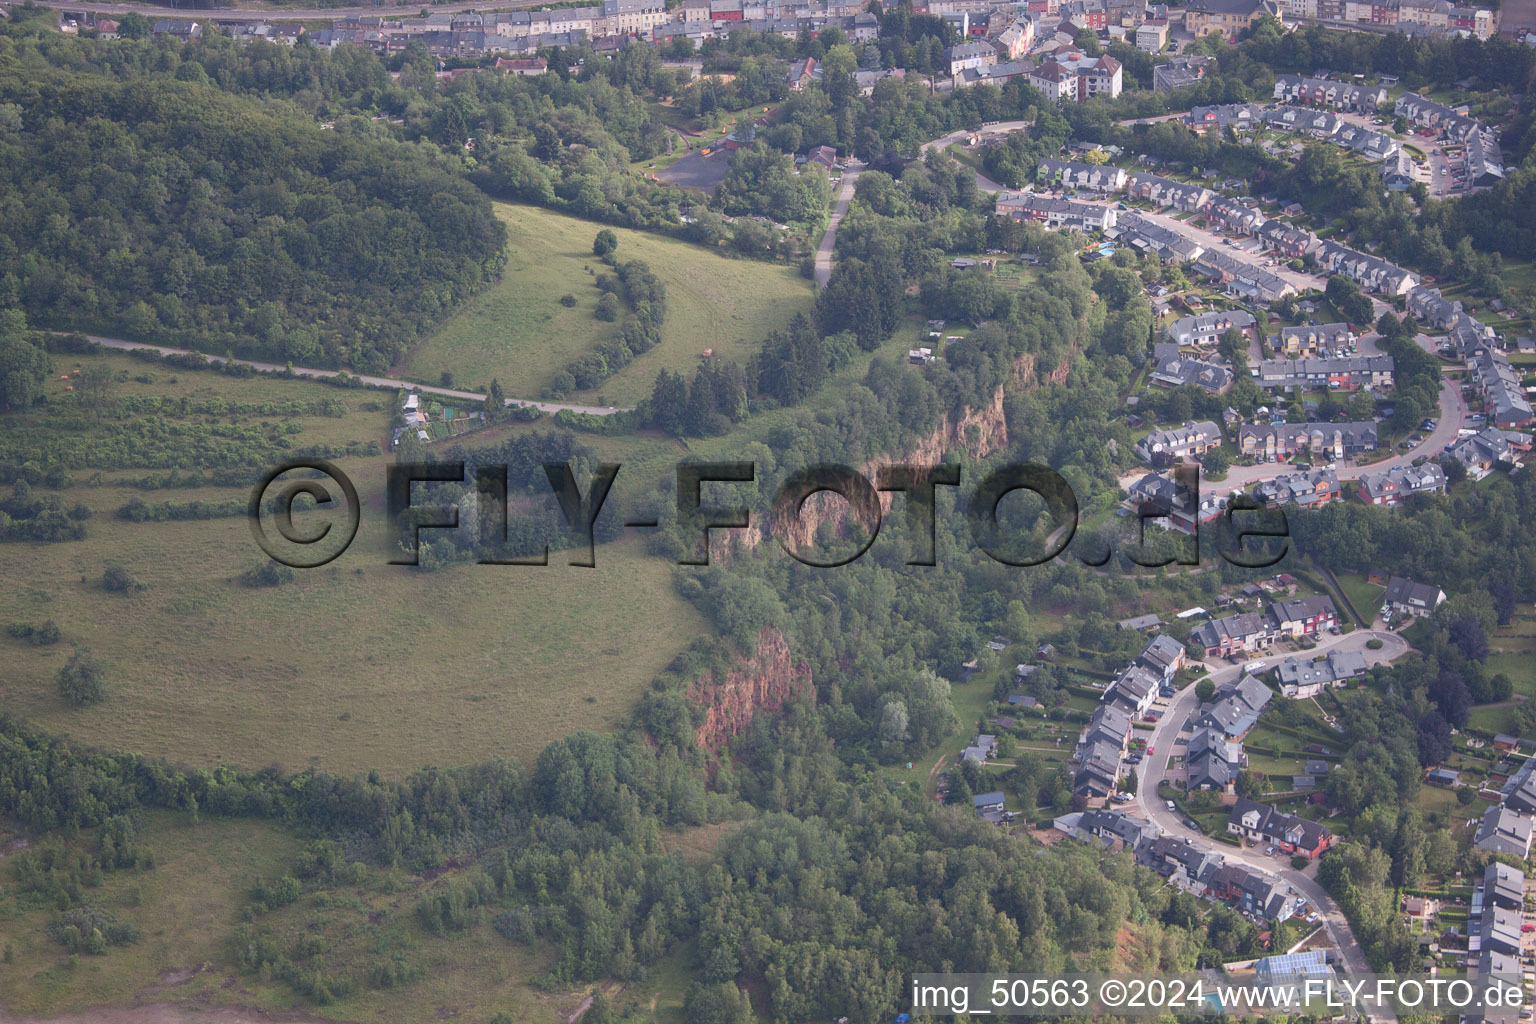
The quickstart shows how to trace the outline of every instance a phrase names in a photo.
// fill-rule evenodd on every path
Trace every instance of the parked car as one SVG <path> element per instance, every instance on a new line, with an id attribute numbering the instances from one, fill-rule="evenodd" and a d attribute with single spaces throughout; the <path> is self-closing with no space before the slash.
<path id="1" fill-rule="evenodd" d="M 1200 832 L 1203 831 L 1199 823 L 1191 818 L 1188 817 L 1184 818 L 1182 823 L 1188 828 L 1194 831 Z"/>
<path id="2" fill-rule="evenodd" d="M 1170 800 L 1165 801 L 1168 810 L 1175 810 L 1176 808 L 1174 801 Z"/>

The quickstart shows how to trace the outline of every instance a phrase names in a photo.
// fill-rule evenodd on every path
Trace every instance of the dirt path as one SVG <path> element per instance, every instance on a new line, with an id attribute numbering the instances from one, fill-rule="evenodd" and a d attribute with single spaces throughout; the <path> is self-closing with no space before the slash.
<path id="1" fill-rule="evenodd" d="M 308 1017 L 286 1012 L 273 1012 L 256 1009 L 228 1008 L 202 1008 L 165 1004 L 150 1004 L 133 1007 L 91 1009 L 49 1018 L 14 1017 L 0 1010 L 0 1024 L 331 1024 L 322 1018 Z"/>

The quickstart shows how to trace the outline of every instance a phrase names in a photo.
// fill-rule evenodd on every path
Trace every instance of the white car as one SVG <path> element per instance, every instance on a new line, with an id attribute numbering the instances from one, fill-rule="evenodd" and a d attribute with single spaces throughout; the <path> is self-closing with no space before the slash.
<path id="1" fill-rule="evenodd" d="M 1175 810 L 1176 808 L 1174 801 L 1170 800 L 1165 801 L 1166 805 L 1169 810 Z"/>

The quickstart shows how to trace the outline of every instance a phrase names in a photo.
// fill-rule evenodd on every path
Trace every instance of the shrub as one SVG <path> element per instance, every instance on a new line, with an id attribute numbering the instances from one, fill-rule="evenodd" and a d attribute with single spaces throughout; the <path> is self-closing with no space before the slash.
<path id="1" fill-rule="evenodd" d="M 53 620 L 48 620 L 37 626 L 23 622 L 13 622 L 7 628 L 7 633 L 14 638 L 23 639 L 33 646 L 47 646 L 58 642 L 61 635 L 60 629 Z"/>
<path id="2" fill-rule="evenodd" d="M 1292 868 L 1296 870 L 1302 870 L 1306 868 L 1310 862 L 1305 856 L 1297 855 L 1292 857 L 1290 863 Z"/>
<path id="3" fill-rule="evenodd" d="M 293 568 L 270 560 L 264 564 L 252 567 L 243 572 L 239 578 L 243 585 L 254 588 L 278 586 L 296 581 L 298 575 Z"/>
<path id="4" fill-rule="evenodd" d="M 105 696 L 104 666 L 85 649 L 77 649 L 58 674 L 58 686 L 61 696 L 72 706 L 77 708 L 100 702 Z"/>
<path id="5" fill-rule="evenodd" d="M 569 293 L 562 296 L 559 301 L 562 306 L 569 308 L 574 307 L 577 301 L 574 295 Z"/>
<path id="6" fill-rule="evenodd" d="M 110 565 L 104 571 L 102 579 L 104 588 L 110 592 L 119 593 L 133 592 L 144 589 L 144 585 L 135 578 L 124 568 L 118 565 Z"/>
<path id="7" fill-rule="evenodd" d="M 1366 647 L 1371 650 L 1379 650 L 1383 648 L 1384 642 L 1378 638 L 1373 637 L 1366 642 Z"/>

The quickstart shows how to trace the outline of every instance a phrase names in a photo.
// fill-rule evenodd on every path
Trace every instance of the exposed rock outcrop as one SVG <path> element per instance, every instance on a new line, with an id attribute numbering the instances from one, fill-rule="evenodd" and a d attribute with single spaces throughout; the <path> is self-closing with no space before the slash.
<path id="1" fill-rule="evenodd" d="M 812 685 L 811 671 L 807 663 L 794 661 L 786 640 L 776 629 L 768 628 L 758 634 L 751 657 L 728 671 L 723 679 L 716 679 L 713 674 L 704 675 L 689 685 L 688 698 L 704 710 L 704 719 L 697 730 L 695 740 L 700 748 L 717 753 L 732 739 L 745 730 L 759 711 L 778 712 L 789 701 L 801 694 L 810 692 Z"/>

